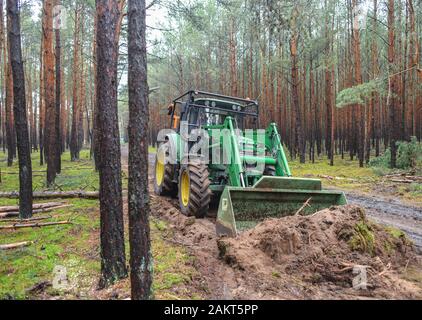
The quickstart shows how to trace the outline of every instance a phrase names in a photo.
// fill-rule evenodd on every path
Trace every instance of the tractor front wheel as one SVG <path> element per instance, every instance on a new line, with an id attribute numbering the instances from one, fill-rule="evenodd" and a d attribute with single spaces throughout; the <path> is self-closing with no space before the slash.
<path id="1" fill-rule="evenodd" d="M 182 165 L 179 176 L 179 202 L 182 213 L 187 216 L 194 216 L 197 218 L 204 218 L 208 212 L 211 196 L 208 166 L 198 161 L 192 161 L 187 165 Z"/>

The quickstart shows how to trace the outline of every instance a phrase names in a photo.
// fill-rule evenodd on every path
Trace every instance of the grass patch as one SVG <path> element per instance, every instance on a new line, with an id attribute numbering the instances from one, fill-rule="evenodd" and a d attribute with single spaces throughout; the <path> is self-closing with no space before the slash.
<path id="1" fill-rule="evenodd" d="M 359 167 L 359 163 L 355 160 L 351 161 L 350 159 L 343 159 L 339 156 L 336 156 L 334 161 L 335 165 L 331 167 L 328 159 L 324 158 L 315 159 L 315 163 L 309 162 L 302 164 L 297 160 L 291 161 L 290 165 L 293 176 L 300 177 L 318 178 L 323 180 L 325 185 L 333 187 L 339 187 L 347 189 L 353 189 L 357 187 L 367 187 L 369 184 L 378 182 L 380 179 L 371 169 L 366 167 L 362 168 Z"/>
<path id="2" fill-rule="evenodd" d="M 99 180 L 98 174 L 94 169 L 93 160 L 90 159 L 90 150 L 82 150 L 80 154 L 80 160 L 75 162 L 71 162 L 70 156 L 69 152 L 65 152 L 62 156 L 62 173 L 57 176 L 55 186 L 49 189 L 46 185 L 46 165 L 42 166 L 40 164 L 40 156 L 39 152 L 34 152 L 31 154 L 33 175 L 33 191 L 40 191 L 47 190 L 64 191 L 79 190 L 94 191 L 98 190 Z M 17 174 L 19 171 L 17 160 L 15 160 L 12 167 L 7 167 L 7 163 L 4 161 L 0 161 L 0 166 L 2 177 L 2 182 L 0 186 L 1 191 L 15 191 L 19 190 L 19 177 Z"/>
<path id="3" fill-rule="evenodd" d="M 74 206 L 70 208 L 63 209 L 53 212 L 58 216 L 47 221 L 67 220 L 71 216 L 74 225 L 50 227 L 35 229 L 20 229 L 13 231 L 2 231 L 2 236 L 0 240 L 0 244 L 12 243 L 24 241 L 34 241 L 35 243 L 29 247 L 0 253 L 0 299 L 12 298 L 17 299 L 30 298 L 26 290 L 39 282 L 47 280 L 52 282 L 53 276 L 53 270 L 56 265 L 70 266 L 68 261 L 72 259 L 78 268 L 83 268 L 87 271 L 97 271 L 99 266 L 95 264 L 89 264 L 84 254 L 87 247 L 87 242 L 92 231 L 99 228 L 99 221 L 94 215 L 98 205 L 97 201 L 87 200 L 73 200 L 68 202 Z M 69 277 L 74 269 L 69 268 Z"/>
<path id="4" fill-rule="evenodd" d="M 393 237 L 397 239 L 405 238 L 406 236 L 406 234 L 402 231 L 396 228 L 389 226 L 384 228 L 386 229 L 385 230 Z"/>
<path id="5" fill-rule="evenodd" d="M 66 268 L 69 286 L 66 290 L 47 289 L 45 294 L 62 298 L 95 299 L 95 289 L 100 273 L 100 231 L 99 204 L 97 200 L 72 199 L 65 201 L 73 206 L 48 213 L 54 217 L 44 222 L 61 221 L 71 219 L 73 225 L 56 226 L 34 229 L 21 229 L 10 231 L 0 231 L 0 245 L 34 240 L 34 244 L 26 248 L 8 251 L 0 251 L 0 299 L 17 299 L 42 298 L 43 296 L 31 296 L 27 290 L 40 282 L 53 281 L 55 267 L 62 266 Z M 184 248 L 172 244 L 165 240 L 168 235 L 168 227 L 165 222 L 155 219 L 151 222 L 152 248 L 154 260 L 154 279 L 153 286 L 156 299 L 200 299 L 202 295 L 189 289 L 190 282 L 197 272 L 192 265 L 192 258 Z M 93 161 L 89 159 L 89 150 L 82 150 L 81 161 L 71 163 L 69 153 L 65 153 L 62 158 L 63 173 L 57 177 L 56 184 L 62 191 L 82 189 L 88 191 L 98 190 L 98 175 L 95 171 Z M 19 191 L 19 176 L 5 173 L 18 172 L 17 162 L 11 167 L 7 167 L 5 162 L 1 161 L 2 182 L 0 186 L 1 191 Z M 46 190 L 45 184 L 46 166 L 39 166 L 39 153 L 32 153 L 32 160 L 34 175 L 34 190 Z M 0 199 L 0 206 L 18 205 L 18 199 Z M 123 187 L 127 186 L 127 179 L 123 173 Z M 1 226 L 9 223 L 0 221 Z M 128 237 L 127 226 L 124 234 Z M 129 253 L 128 243 L 125 250 Z M 50 202 L 54 200 L 36 202 Z M 125 291 L 130 292 L 128 286 Z"/>
<path id="6" fill-rule="evenodd" d="M 299 160 L 290 161 L 291 170 L 294 177 L 314 178 L 322 180 L 324 188 L 328 187 L 348 191 L 356 191 L 360 193 L 381 194 L 384 196 L 390 196 L 415 205 L 422 205 L 422 184 L 416 183 L 409 185 L 403 185 L 386 181 L 384 176 L 391 173 L 391 169 L 380 167 L 366 167 L 360 168 L 357 160 L 351 160 L 347 157 L 341 160 L 341 156 L 335 156 L 334 166 L 330 166 L 328 158 L 317 158 L 314 163 L 308 161 L 304 164 L 300 164 Z"/>

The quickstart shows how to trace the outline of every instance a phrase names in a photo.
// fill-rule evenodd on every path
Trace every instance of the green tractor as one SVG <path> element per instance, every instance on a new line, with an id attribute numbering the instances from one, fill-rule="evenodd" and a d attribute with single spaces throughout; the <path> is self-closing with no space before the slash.
<path id="1" fill-rule="evenodd" d="M 219 200 L 216 228 L 218 234 L 233 237 L 240 231 L 250 228 L 267 218 L 288 216 L 298 213 L 309 215 L 333 205 L 343 205 L 348 203 L 343 192 L 339 192 L 322 190 L 321 180 L 293 178 L 282 145 L 276 124 L 270 124 L 266 130 L 258 130 L 259 107 L 257 101 L 198 91 L 190 91 L 175 100 L 169 108 L 171 119 L 171 129 L 162 134 L 158 139 L 162 144 L 157 153 L 155 164 L 154 188 L 156 194 L 162 196 L 167 195 L 178 197 L 181 211 L 184 215 L 202 218 L 207 215 L 212 198 Z"/>

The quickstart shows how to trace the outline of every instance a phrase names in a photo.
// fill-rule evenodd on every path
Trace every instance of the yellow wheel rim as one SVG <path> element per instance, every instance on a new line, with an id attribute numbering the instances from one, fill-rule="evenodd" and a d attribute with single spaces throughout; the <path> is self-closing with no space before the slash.
<path id="1" fill-rule="evenodd" d="M 160 185 L 162 184 L 164 179 L 165 167 L 163 163 L 158 159 L 157 158 L 156 169 L 156 182 L 158 186 L 162 186 Z"/>
<path id="2" fill-rule="evenodd" d="M 187 171 L 184 171 L 182 174 L 181 185 L 181 199 L 184 206 L 187 207 L 189 203 L 190 191 L 190 180 Z"/>

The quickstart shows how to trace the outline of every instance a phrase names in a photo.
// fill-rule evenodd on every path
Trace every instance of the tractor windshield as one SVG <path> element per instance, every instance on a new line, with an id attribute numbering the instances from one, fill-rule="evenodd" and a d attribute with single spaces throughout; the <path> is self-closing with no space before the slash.
<path id="1" fill-rule="evenodd" d="M 182 110 L 181 121 L 189 122 L 189 131 L 196 128 L 205 127 L 217 127 L 223 125 L 227 117 L 234 118 L 234 125 L 241 130 L 257 125 L 258 111 L 258 106 L 257 102 L 251 100 L 198 91 L 191 91 L 173 101 L 175 106 L 180 105 Z"/>
<path id="2" fill-rule="evenodd" d="M 244 129 L 244 120 L 245 116 L 237 112 L 243 112 L 243 105 L 235 103 L 231 103 L 227 101 L 212 99 L 195 99 L 195 105 L 202 106 L 206 107 L 202 111 L 202 115 L 203 119 L 201 121 L 202 124 L 208 126 L 217 126 L 223 124 L 227 116 L 230 116 L 235 119 L 236 124 L 239 129 Z M 198 108 L 198 112 L 193 112 L 199 114 L 200 114 L 200 108 Z"/>

